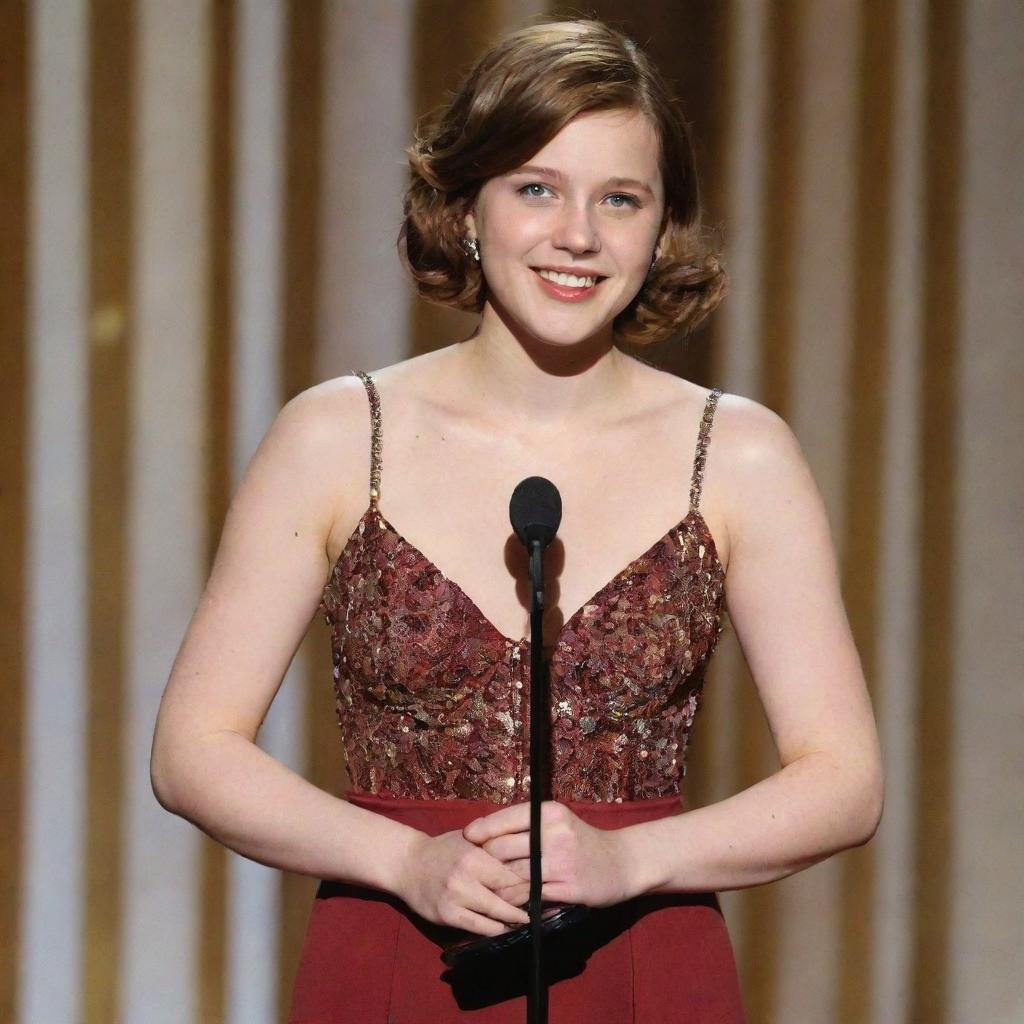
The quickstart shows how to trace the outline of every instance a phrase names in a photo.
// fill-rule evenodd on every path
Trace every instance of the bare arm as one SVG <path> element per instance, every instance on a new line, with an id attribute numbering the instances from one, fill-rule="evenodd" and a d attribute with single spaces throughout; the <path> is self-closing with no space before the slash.
<path id="1" fill-rule="evenodd" d="M 153 783 L 160 803 L 238 853 L 266 865 L 315 877 L 342 880 L 395 893 L 400 889 L 403 869 L 413 856 L 416 843 L 424 835 L 417 830 L 347 802 L 321 790 L 260 749 L 252 740 L 231 730 L 200 736 L 178 750 L 182 759 L 170 773 L 170 782 Z"/>
<path id="2" fill-rule="evenodd" d="M 794 435 L 772 411 L 747 400 L 728 395 L 720 406 L 708 459 L 707 482 L 718 478 L 731 496 L 727 510 L 729 549 L 727 600 L 730 617 L 761 698 L 783 768 L 729 799 L 684 814 L 619 830 L 622 857 L 634 892 L 700 891 L 738 889 L 779 879 L 872 838 L 881 817 L 883 797 L 881 755 L 868 692 L 843 605 L 829 526 L 821 497 Z"/>
<path id="3" fill-rule="evenodd" d="M 336 503 L 336 481 L 344 446 L 338 441 L 346 423 L 337 411 L 348 406 L 365 434 L 365 400 L 359 380 L 351 380 L 354 395 L 327 395 L 324 385 L 296 397 L 284 407 L 253 456 L 230 507 L 211 574 L 176 657 L 159 710 L 151 755 L 151 782 L 159 802 L 242 855 L 272 866 L 317 877 L 342 879 L 394 892 L 407 854 L 423 833 L 325 793 L 257 747 L 255 737 L 316 610 L 329 568 L 326 545 Z"/>

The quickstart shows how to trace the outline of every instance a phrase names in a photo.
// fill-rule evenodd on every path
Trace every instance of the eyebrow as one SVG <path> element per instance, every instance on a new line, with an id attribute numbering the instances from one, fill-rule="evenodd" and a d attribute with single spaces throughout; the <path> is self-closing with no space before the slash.
<path id="1" fill-rule="evenodd" d="M 605 186 L 620 187 L 631 187 L 645 192 L 653 198 L 654 194 L 652 188 L 645 182 L 637 179 L 614 176 L 606 179 Z M 534 165 L 524 165 L 509 173 L 513 175 L 528 173 L 543 175 L 558 181 L 564 181 L 565 177 L 561 172 L 553 168 Z"/>

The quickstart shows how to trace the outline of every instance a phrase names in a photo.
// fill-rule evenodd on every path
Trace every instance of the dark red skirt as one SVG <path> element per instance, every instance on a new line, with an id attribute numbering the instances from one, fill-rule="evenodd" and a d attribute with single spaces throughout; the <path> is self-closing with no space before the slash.
<path id="1" fill-rule="evenodd" d="M 440 960 L 443 949 L 469 933 L 429 923 L 394 895 L 375 889 L 324 880 L 314 901 L 293 991 L 289 1024 L 446 1024 L 471 1021 L 483 1024 L 523 1024 L 526 1020 L 527 962 L 459 974 Z M 559 935 L 558 949 L 543 947 L 549 1024 L 741 1024 L 744 1020 L 735 959 L 716 893 L 671 893 L 640 896 L 613 907 L 599 909 L 573 939 Z M 349 791 L 347 800 L 434 836 L 459 828 L 498 808 L 488 800 L 401 800 Z M 566 802 L 579 817 L 597 828 L 614 829 L 683 812 L 678 796 L 620 803 Z"/>

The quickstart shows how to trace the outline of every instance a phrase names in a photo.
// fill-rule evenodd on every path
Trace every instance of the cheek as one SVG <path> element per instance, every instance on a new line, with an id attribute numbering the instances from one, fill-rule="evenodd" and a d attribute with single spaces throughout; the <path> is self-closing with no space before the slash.
<path id="1" fill-rule="evenodd" d="M 511 208 L 504 208 L 493 213 L 486 224 L 486 237 L 492 252 L 500 252 L 514 255 L 521 253 L 537 242 L 543 235 L 543 226 L 538 219 Z"/>

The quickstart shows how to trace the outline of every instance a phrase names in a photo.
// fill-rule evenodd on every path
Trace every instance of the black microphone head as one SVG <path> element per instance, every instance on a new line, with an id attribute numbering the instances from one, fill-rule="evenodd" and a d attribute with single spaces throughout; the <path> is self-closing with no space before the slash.
<path id="1" fill-rule="evenodd" d="M 510 520 L 514 531 L 522 543 L 529 549 L 534 540 L 540 540 L 542 548 L 547 546 L 557 533 L 562 513 L 560 493 L 552 482 L 540 476 L 524 478 L 515 488 L 510 501 Z"/>

